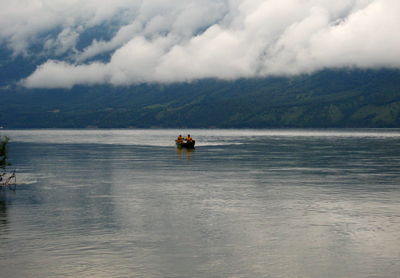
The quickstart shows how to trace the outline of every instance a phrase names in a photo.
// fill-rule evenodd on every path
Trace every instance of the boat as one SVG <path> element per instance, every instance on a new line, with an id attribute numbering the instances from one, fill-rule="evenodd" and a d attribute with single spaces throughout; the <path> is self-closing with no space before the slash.
<path id="1" fill-rule="evenodd" d="M 176 140 L 176 146 L 179 148 L 194 149 L 195 147 L 194 148 L 195 144 L 195 140 L 193 140 L 189 142 L 177 142 Z"/>

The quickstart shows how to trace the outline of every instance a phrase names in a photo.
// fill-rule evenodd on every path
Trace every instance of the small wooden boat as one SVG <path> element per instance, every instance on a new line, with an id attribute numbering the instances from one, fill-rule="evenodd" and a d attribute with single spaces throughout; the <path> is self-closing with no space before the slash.
<path id="1" fill-rule="evenodd" d="M 176 146 L 179 148 L 194 149 L 195 147 L 194 148 L 195 144 L 195 140 L 188 142 L 177 142 L 176 140 Z"/>

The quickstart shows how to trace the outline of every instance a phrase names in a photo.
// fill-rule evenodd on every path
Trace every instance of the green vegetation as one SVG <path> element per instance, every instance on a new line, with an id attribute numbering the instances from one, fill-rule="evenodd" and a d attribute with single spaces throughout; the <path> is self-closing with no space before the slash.
<path id="1" fill-rule="evenodd" d="M 5 105 L 0 105 L 0 126 L 8 128 L 80 128 L 89 127 L 110 128 L 189 127 L 252 128 L 287 127 L 400 127 L 400 70 L 325 70 L 312 75 L 305 75 L 288 78 L 241 79 L 236 81 L 205 80 L 189 83 L 162 85 L 153 84 L 130 87 L 113 87 L 109 86 L 89 87 L 77 87 L 71 90 L 27 90 L 19 88 L 0 90 L 0 98 Z"/>
<path id="2" fill-rule="evenodd" d="M 7 147 L 9 140 L 9 138 L 5 136 L 4 137 L 0 137 L 0 169 L 4 169 L 9 164 L 7 161 Z"/>

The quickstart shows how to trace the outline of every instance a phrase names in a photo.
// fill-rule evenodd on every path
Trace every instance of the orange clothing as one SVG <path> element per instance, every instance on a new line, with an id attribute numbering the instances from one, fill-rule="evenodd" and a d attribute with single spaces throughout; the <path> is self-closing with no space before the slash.
<path id="1" fill-rule="evenodd" d="M 182 136 L 178 136 L 178 138 L 176 140 L 177 143 L 182 143 L 183 141 L 183 137 Z"/>

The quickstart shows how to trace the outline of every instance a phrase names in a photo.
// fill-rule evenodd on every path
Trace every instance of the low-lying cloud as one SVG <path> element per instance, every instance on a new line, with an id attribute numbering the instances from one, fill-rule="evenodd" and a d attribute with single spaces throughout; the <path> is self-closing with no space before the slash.
<path id="1" fill-rule="evenodd" d="M 109 84 L 118 85 L 128 85 L 147 82 L 179 82 L 205 78 L 229 79 L 310 73 L 325 68 L 355 67 L 360 68 L 400 68 L 400 37 L 397 32 L 400 27 L 400 1 L 396 0 L 192 0 L 142 0 L 89 0 L 85 1 L 71 0 L 7 0 L 0 4 L 0 41 L 12 49 L 15 55 L 29 55 L 29 47 L 45 33 L 58 28 L 60 32 L 43 40 L 43 53 L 52 53 L 53 57 L 39 67 L 21 83 L 28 88 L 70 88 L 76 85 Z M 84 31 L 97 26 L 117 29 L 109 40 L 96 38 L 85 48 L 78 50 L 77 45 Z M 97 58 L 104 54 L 110 54 L 108 61 Z"/>

